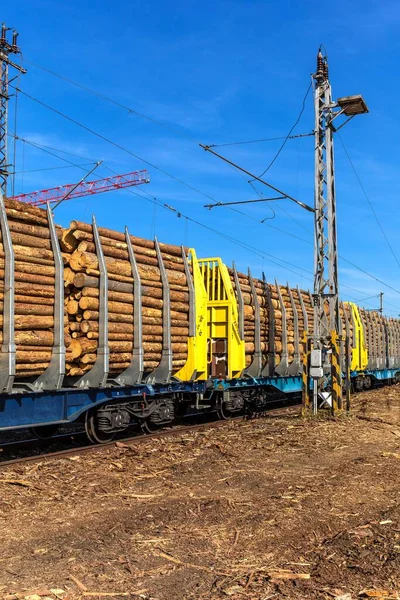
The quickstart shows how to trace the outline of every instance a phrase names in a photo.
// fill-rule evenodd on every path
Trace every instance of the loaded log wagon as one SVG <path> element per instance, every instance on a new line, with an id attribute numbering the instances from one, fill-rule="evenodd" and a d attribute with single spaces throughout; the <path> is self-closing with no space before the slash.
<path id="1" fill-rule="evenodd" d="M 305 333 L 311 334 L 313 327 L 313 304 L 310 292 L 253 277 L 250 270 L 245 274 L 226 266 L 220 258 L 197 258 L 195 250 L 135 237 L 126 229 L 124 233 L 98 227 L 94 217 L 91 224 L 73 221 L 68 229 L 55 225 L 51 211 L 0 198 L 0 327 L 1 341 L 0 364 L 0 431 L 30 427 L 40 437 L 51 435 L 60 425 L 74 421 L 82 421 L 91 442 L 105 442 L 134 422 L 148 431 L 173 421 L 175 414 L 191 410 L 216 411 L 221 419 L 243 411 L 247 404 L 264 407 L 279 396 L 284 397 L 301 392 Z M 370 387 L 378 380 L 386 382 L 400 379 L 400 322 L 360 308 L 350 302 L 341 305 L 342 333 L 349 338 L 351 349 L 351 376 L 357 390 Z"/>

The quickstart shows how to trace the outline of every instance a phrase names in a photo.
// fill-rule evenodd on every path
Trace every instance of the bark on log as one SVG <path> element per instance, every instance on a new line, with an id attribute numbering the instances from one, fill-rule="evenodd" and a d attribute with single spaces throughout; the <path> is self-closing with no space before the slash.
<path id="1" fill-rule="evenodd" d="M 22 222 L 35 225 L 36 226 L 41 226 L 48 227 L 47 216 L 37 216 L 18 209 L 10 208 L 6 208 L 6 212 L 8 219 L 11 219 Z"/>
<path id="2" fill-rule="evenodd" d="M 133 303 L 126 303 L 118 301 L 111 301 L 109 298 L 109 311 L 120 314 L 133 314 Z M 82 297 L 79 301 L 79 308 L 82 310 L 98 310 L 99 306 L 99 299 L 92 297 Z M 150 308 L 161 309 L 163 308 L 163 300 L 146 296 L 142 296 L 142 306 Z M 185 313 L 189 313 L 189 307 L 187 304 L 175 301 L 172 301 L 171 304 L 174 311 Z"/>
<path id="3" fill-rule="evenodd" d="M 51 241 L 42 237 L 38 237 L 23 233 L 18 232 L 11 230 L 10 232 L 13 245 L 18 245 L 34 249 L 35 248 L 51 250 Z M 0 241 L 2 241 L 1 231 L 0 233 Z"/>
<path id="4" fill-rule="evenodd" d="M 26 284 L 28 290 L 31 284 L 35 284 L 37 290 L 39 285 L 50 286 L 54 293 L 54 278 L 47 277 L 41 276 L 37 274 L 30 274 L 22 272 L 14 271 L 14 276 L 16 284 L 21 283 Z M 4 269 L 0 269 L 0 289 L 4 289 Z"/>
<path id="5" fill-rule="evenodd" d="M 19 330 L 15 332 L 15 341 L 16 345 L 33 346 L 45 346 L 52 347 L 54 342 L 54 336 L 52 331 L 42 330 Z M 65 337 L 65 343 L 67 346 L 70 342 L 70 338 L 67 334 Z M 2 333 L 0 333 L 0 344 L 2 341 Z"/>
<path id="6" fill-rule="evenodd" d="M 119 314 L 110 312 L 108 316 L 108 321 L 116 323 L 133 323 L 133 315 Z M 143 317 L 159 318 L 158 325 L 162 317 L 162 311 L 158 309 L 143 307 L 142 312 Z M 183 324 L 188 321 L 188 315 L 179 312 L 171 311 L 171 319 L 177 322 L 178 325 Z M 99 315 L 98 311 L 90 310 L 85 310 L 83 313 L 83 320 L 89 321 L 92 320 L 98 320 Z"/>
<path id="7" fill-rule="evenodd" d="M 109 332 L 116 333 L 120 332 L 125 333 L 133 333 L 134 329 L 133 324 L 121 323 L 109 323 L 108 328 Z M 90 331 L 99 331 L 99 325 L 98 321 L 85 320 L 80 323 L 80 328 L 83 333 L 87 333 Z"/>
<path id="8" fill-rule="evenodd" d="M 132 292 L 113 291 L 109 290 L 108 295 L 109 300 L 118 302 L 133 303 L 134 301 L 134 296 Z M 162 299 L 163 295 L 163 292 L 161 288 L 149 288 L 142 285 L 142 296 L 150 296 L 155 299 L 157 298 Z M 171 290 L 170 295 L 171 301 L 184 302 L 188 303 L 189 299 L 189 293 L 182 291 L 177 291 Z M 82 287 L 82 297 L 86 297 L 99 298 L 99 289 L 96 287 Z M 189 311 L 189 306 L 186 307 Z"/>
<path id="9" fill-rule="evenodd" d="M 98 230 L 100 235 L 117 241 L 124 242 L 125 240 L 125 235 L 119 232 L 100 227 Z M 70 228 L 73 230 L 78 230 L 92 234 L 92 226 L 88 224 L 73 220 L 70 224 Z M 154 242 L 133 236 L 130 236 L 132 244 L 152 249 L 154 249 Z M 160 247 L 161 251 L 171 254 L 181 255 L 181 250 L 179 246 L 170 245 L 168 244 L 160 243 Z M 185 251 L 189 251 L 186 247 Z"/>
<path id="10" fill-rule="evenodd" d="M 98 260 L 95 254 L 87 252 L 81 252 L 77 250 L 69 257 L 69 264 L 72 269 L 77 272 L 85 271 L 89 274 L 98 272 Z M 109 276 L 115 279 L 122 277 L 128 278 L 128 283 L 133 282 L 131 267 L 129 262 L 108 257 L 104 257 Z M 157 267 L 138 263 L 138 269 L 142 278 L 160 280 L 160 271 Z M 166 269 L 168 280 L 177 284 L 186 283 L 186 277 L 184 272 L 177 271 L 175 267 L 171 267 L 175 270 Z"/>
<path id="11" fill-rule="evenodd" d="M 129 256 L 128 251 L 113 246 L 103 245 L 103 252 L 105 257 L 110 258 L 114 258 L 120 260 L 129 261 Z M 135 247 L 133 248 L 135 255 L 136 261 L 138 265 L 143 264 L 157 267 L 160 265 L 154 251 L 154 256 L 150 256 L 142 253 Z M 161 253 L 164 265 L 167 268 L 184 272 L 184 267 L 183 260 L 173 256 Z M 85 241 L 79 243 L 76 251 L 94 254 L 96 253 L 95 244 Z"/>
<path id="12" fill-rule="evenodd" d="M 48 226 L 45 227 L 32 225 L 21 221 L 8 218 L 8 223 L 10 231 L 31 236 L 38 238 L 50 239 L 50 234 Z"/>

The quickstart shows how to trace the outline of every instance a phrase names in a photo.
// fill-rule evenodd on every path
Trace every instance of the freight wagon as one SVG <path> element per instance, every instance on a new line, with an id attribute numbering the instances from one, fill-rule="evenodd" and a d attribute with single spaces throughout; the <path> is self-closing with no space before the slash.
<path id="1" fill-rule="evenodd" d="M 91 225 L 74 221 L 68 229 L 55 226 L 50 208 L 44 210 L 0 198 L 1 242 L 0 246 L 1 334 L 0 371 L 0 431 L 29 428 L 41 437 L 52 435 L 60 425 L 76 421 L 83 421 L 88 438 L 94 443 L 105 442 L 134 422 L 149 430 L 169 423 L 187 410 L 216 411 L 221 419 L 244 411 L 245 405 L 263 407 L 273 398 L 301 393 L 302 387 L 304 334 L 313 330 L 313 301 L 309 292 L 284 286 L 238 272 L 234 265 L 229 269 L 220 258 L 198 258 L 194 249 L 167 245 L 118 232 L 98 227 L 94 217 Z M 391 382 L 400 380 L 400 322 L 359 308 L 350 302 L 341 305 L 342 332 L 351 342 L 351 377 L 355 390 L 367 389 L 378 382 Z"/>

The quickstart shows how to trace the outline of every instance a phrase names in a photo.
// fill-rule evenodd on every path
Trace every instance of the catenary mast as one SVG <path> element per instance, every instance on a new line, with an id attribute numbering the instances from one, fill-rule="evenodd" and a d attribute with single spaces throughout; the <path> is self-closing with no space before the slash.
<path id="1" fill-rule="evenodd" d="M 315 258 L 314 273 L 314 330 L 312 338 L 312 345 L 310 373 L 314 381 L 313 410 L 316 414 L 319 407 L 319 395 L 321 391 L 324 374 L 331 372 L 331 395 L 330 400 L 333 413 L 342 405 L 342 367 L 340 359 L 341 352 L 339 298 L 335 175 L 333 134 L 356 115 L 368 112 L 367 106 L 360 95 L 344 97 L 333 102 L 329 76 L 327 56 L 323 56 L 320 48 L 317 55 L 317 68 L 314 74 L 315 150 L 314 220 L 315 226 L 314 251 Z M 344 115 L 348 118 L 336 127 L 334 121 L 339 115 Z"/>
<path id="2" fill-rule="evenodd" d="M 8 153 L 7 146 L 8 124 L 8 108 L 10 96 L 9 93 L 9 82 L 10 84 L 9 73 L 10 67 L 20 73 L 25 74 L 26 70 L 11 60 L 10 55 L 21 55 L 21 52 L 17 44 L 18 34 L 14 29 L 12 33 L 11 41 L 7 40 L 10 29 L 3 23 L 1 28 L 0 49 L 0 144 L 0 191 L 5 197 L 7 190 L 7 180 L 9 173 Z"/>

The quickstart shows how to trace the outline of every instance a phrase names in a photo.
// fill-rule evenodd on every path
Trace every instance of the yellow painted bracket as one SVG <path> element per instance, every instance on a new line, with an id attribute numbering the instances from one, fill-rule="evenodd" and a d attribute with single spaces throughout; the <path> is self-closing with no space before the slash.
<path id="1" fill-rule="evenodd" d="M 195 331 L 195 335 L 188 338 L 188 357 L 185 366 L 173 376 L 183 381 L 198 380 L 207 380 L 207 304 L 208 298 L 204 282 L 203 276 L 200 269 L 198 260 L 194 249 L 189 249 L 189 259 L 192 269 L 192 274 L 194 289 L 195 305 L 194 309 Z"/>
<path id="2" fill-rule="evenodd" d="M 340 364 L 340 339 L 337 331 L 333 330 L 331 332 L 331 384 L 332 388 L 331 393 L 332 403 L 331 408 L 331 412 L 334 416 L 337 412 L 337 411 L 342 409 L 342 374 Z"/>
<path id="3" fill-rule="evenodd" d="M 221 339 L 227 339 L 227 379 L 240 377 L 245 367 L 245 345 L 239 334 L 238 308 L 235 294 L 227 267 L 219 258 L 205 258 L 198 260 L 207 295 L 207 334 L 210 341 L 209 352 L 212 345 L 212 340 Z M 208 360 L 212 359 L 210 354 Z"/>
<path id="4" fill-rule="evenodd" d="M 359 310 L 356 304 L 351 302 L 345 302 L 351 308 L 354 331 L 353 336 L 354 340 L 353 345 L 351 361 L 351 371 L 363 371 L 366 369 L 368 362 L 368 352 L 366 347 L 364 330 Z"/>

